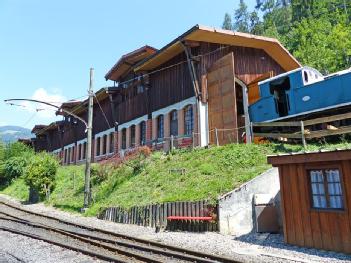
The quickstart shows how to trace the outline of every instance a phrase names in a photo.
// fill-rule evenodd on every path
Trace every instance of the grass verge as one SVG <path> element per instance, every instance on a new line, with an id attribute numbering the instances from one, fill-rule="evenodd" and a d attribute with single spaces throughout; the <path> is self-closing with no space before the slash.
<path id="1" fill-rule="evenodd" d="M 302 151 L 302 147 L 298 145 L 274 144 L 258 145 L 233 144 L 209 149 L 183 150 L 177 150 L 171 154 L 166 154 L 159 152 L 154 152 L 146 159 L 140 162 L 130 161 L 115 169 L 96 165 L 105 175 L 104 179 L 93 177 L 92 183 L 93 205 L 87 210 L 86 215 L 96 215 L 100 208 L 111 206 L 119 206 L 127 208 L 137 205 L 142 205 L 172 201 L 185 201 L 206 199 L 215 200 L 221 195 L 250 180 L 270 167 L 267 163 L 266 156 L 271 154 Z M 65 210 L 78 212 L 82 206 L 84 194 L 84 166 L 65 166 L 59 168 L 56 178 L 56 187 L 52 193 L 50 199 L 46 203 Z M 1 192 L 23 200 L 28 197 L 28 189 L 20 177 Z M 309 151 L 321 149 L 351 148 L 351 144 L 345 142 L 334 144 L 317 144 L 307 146 Z"/>

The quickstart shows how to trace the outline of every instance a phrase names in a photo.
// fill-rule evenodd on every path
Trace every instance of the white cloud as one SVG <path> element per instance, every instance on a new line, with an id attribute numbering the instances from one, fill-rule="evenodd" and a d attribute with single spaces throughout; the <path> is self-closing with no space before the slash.
<path id="1" fill-rule="evenodd" d="M 66 101 L 66 98 L 60 94 L 60 90 L 56 89 L 51 93 L 50 93 L 46 90 L 44 88 L 40 88 L 36 90 L 35 91 L 31 97 L 31 99 L 38 100 L 50 103 L 57 106 L 60 106 L 62 102 Z M 37 117 L 47 120 L 54 118 L 56 109 L 53 107 L 43 104 L 25 101 L 21 104 L 23 105 L 25 110 L 31 112 L 36 112 L 37 110 Z"/>

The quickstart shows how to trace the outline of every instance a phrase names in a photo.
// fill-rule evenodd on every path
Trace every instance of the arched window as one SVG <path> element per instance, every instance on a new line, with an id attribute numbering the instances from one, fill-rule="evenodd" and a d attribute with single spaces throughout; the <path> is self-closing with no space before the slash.
<path id="1" fill-rule="evenodd" d="M 102 151 L 102 155 L 105 155 L 107 152 L 107 135 L 104 135 L 102 138 L 102 149 L 103 147 Z"/>
<path id="2" fill-rule="evenodd" d="M 185 135 L 192 135 L 194 127 L 193 109 L 192 105 L 190 105 L 186 107 L 184 113 L 184 119 Z"/>
<path id="3" fill-rule="evenodd" d="M 99 156 L 100 154 L 100 147 L 101 139 L 102 138 L 98 137 L 96 143 L 96 156 Z"/>
<path id="4" fill-rule="evenodd" d="M 135 145 L 135 125 L 132 125 L 130 128 L 130 143 L 131 147 L 134 147 Z"/>
<path id="5" fill-rule="evenodd" d="M 170 113 L 170 135 L 177 136 L 178 134 L 178 119 L 177 112 L 178 111 L 174 110 Z"/>
<path id="6" fill-rule="evenodd" d="M 110 137 L 110 139 L 109 144 L 110 142 L 109 147 L 109 152 L 112 153 L 114 152 L 114 133 L 113 132 L 109 134 Z"/>
<path id="7" fill-rule="evenodd" d="M 123 150 L 126 149 L 126 128 L 125 128 L 123 129 L 122 130 L 122 145 L 121 146 Z"/>
<path id="8" fill-rule="evenodd" d="M 85 160 L 86 158 L 87 144 L 87 142 L 84 142 L 83 147 L 83 155 L 82 159 Z"/>
<path id="9" fill-rule="evenodd" d="M 140 124 L 140 143 L 141 145 L 145 145 L 146 143 L 146 122 L 144 121 L 143 120 Z"/>
<path id="10" fill-rule="evenodd" d="M 163 138 L 164 136 L 164 117 L 165 116 L 162 115 L 158 116 L 157 121 L 157 138 Z"/>

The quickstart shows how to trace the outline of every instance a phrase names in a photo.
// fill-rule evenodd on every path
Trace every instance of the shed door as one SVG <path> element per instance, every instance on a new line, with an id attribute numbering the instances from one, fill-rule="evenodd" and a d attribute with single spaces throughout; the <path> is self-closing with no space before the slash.
<path id="1" fill-rule="evenodd" d="M 218 141 L 220 145 L 233 142 L 237 142 L 238 138 L 237 125 L 237 113 L 234 68 L 234 57 L 233 53 L 230 53 L 215 62 L 208 71 L 207 80 L 208 104 L 208 113 L 210 136 L 210 144 L 216 144 L 215 129 L 218 128 Z"/>

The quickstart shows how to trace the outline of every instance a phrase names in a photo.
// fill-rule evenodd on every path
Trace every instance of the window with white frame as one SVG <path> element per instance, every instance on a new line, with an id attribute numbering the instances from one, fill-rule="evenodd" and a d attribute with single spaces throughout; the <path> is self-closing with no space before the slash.
<path id="1" fill-rule="evenodd" d="M 339 169 L 332 168 L 334 169 L 317 169 L 309 170 L 309 177 L 311 189 L 312 207 L 318 209 L 344 209 L 343 200 L 343 195 L 341 178 L 341 174 Z"/>
<path id="2" fill-rule="evenodd" d="M 82 158 L 81 152 L 82 148 L 82 144 L 79 144 L 78 147 L 78 160 L 81 160 Z"/>
<path id="3" fill-rule="evenodd" d="M 193 106 L 192 108 L 192 105 L 188 105 L 185 109 L 184 114 L 184 121 L 185 135 L 192 135 L 194 127 Z"/>
<path id="4" fill-rule="evenodd" d="M 85 160 L 86 158 L 87 143 L 88 142 L 84 142 L 83 147 L 83 152 L 82 157 L 83 155 L 82 159 Z"/>
<path id="5" fill-rule="evenodd" d="M 174 110 L 170 112 L 170 135 L 177 136 L 178 134 L 178 117 L 177 110 Z"/>
<path id="6" fill-rule="evenodd" d="M 136 145 L 135 136 L 135 125 L 132 125 L 130 128 L 130 143 L 131 147 L 134 147 Z"/>
<path id="7" fill-rule="evenodd" d="M 146 122 L 144 121 L 143 120 L 140 124 L 140 143 L 141 145 L 145 145 L 146 143 Z"/>
<path id="8" fill-rule="evenodd" d="M 126 148 L 126 128 L 125 128 L 123 129 L 122 130 L 122 140 L 121 147 L 124 151 Z"/>
<path id="9" fill-rule="evenodd" d="M 157 138 L 159 139 L 164 137 L 164 117 L 165 116 L 161 115 L 157 117 Z"/>
<path id="10" fill-rule="evenodd" d="M 104 156 L 107 152 L 107 135 L 104 135 L 102 138 L 102 149 L 103 147 L 102 151 L 102 153 Z"/>
<path id="11" fill-rule="evenodd" d="M 109 148 L 109 152 L 112 153 L 114 152 L 114 133 L 113 132 L 111 133 L 110 134 Z"/>
<path id="12" fill-rule="evenodd" d="M 101 138 L 99 137 L 97 137 L 96 142 L 96 156 L 99 156 L 100 154 L 100 148 Z"/>

